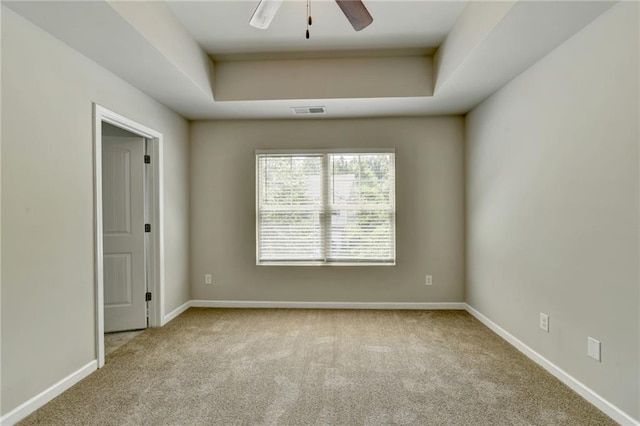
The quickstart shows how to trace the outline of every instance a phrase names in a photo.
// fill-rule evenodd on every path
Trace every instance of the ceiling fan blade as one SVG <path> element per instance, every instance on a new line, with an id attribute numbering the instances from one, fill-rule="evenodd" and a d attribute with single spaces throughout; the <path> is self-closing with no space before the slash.
<path id="1" fill-rule="evenodd" d="M 251 26 L 261 29 L 267 29 L 271 23 L 283 1 L 284 0 L 261 0 L 253 14 L 249 22 Z"/>
<path id="2" fill-rule="evenodd" d="M 361 0 L 335 0 L 336 2 L 355 30 L 359 31 L 365 28 L 373 22 L 374 20 Z"/>

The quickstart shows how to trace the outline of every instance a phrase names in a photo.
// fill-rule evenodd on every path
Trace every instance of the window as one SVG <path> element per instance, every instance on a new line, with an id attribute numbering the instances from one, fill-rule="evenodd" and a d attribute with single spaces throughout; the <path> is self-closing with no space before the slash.
<path id="1" fill-rule="evenodd" d="M 325 264 L 395 264 L 395 156 L 392 151 L 358 152 L 353 153 L 313 151 L 304 152 L 257 151 L 256 155 L 257 169 L 257 264 L 308 264 L 312 265 Z"/>

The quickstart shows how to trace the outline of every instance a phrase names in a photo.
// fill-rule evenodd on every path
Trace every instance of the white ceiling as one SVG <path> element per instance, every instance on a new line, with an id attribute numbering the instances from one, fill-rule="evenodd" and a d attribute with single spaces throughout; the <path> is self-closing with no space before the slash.
<path id="1" fill-rule="evenodd" d="M 366 6 L 374 19 L 374 24 L 356 33 L 334 0 L 311 0 L 311 11 L 314 23 L 310 28 L 311 36 L 309 40 L 305 39 L 307 2 L 300 0 L 284 0 L 268 30 L 255 29 L 247 24 L 258 4 L 259 0 L 237 1 L 172 1 L 166 2 L 173 13 L 205 51 L 215 57 L 224 54 L 270 52 L 268 53 L 349 50 L 371 50 L 417 48 L 432 52 L 442 43 L 466 5 L 466 1 L 460 0 L 438 1 L 396 1 L 366 0 Z"/>
<path id="2" fill-rule="evenodd" d="M 269 30 L 258 30 L 247 24 L 259 0 L 139 2 L 106 0 L 84 1 L 7 1 L 3 4 L 155 99 L 189 119 L 260 118 L 292 118 L 291 106 L 327 106 L 327 113 L 319 118 L 406 116 L 464 114 L 584 27 L 615 3 L 609 0 L 599 1 L 439 1 L 363 0 L 374 18 L 372 25 L 360 32 L 355 32 L 333 0 L 312 0 L 311 40 L 304 39 L 306 1 L 285 0 Z M 226 88 L 229 81 L 216 77 L 216 67 L 223 71 L 225 61 L 237 61 L 234 69 L 245 66 L 243 75 L 255 75 L 265 60 L 288 59 L 294 78 L 305 78 L 299 71 L 309 69 L 308 57 L 321 57 L 334 66 L 333 80 L 342 78 L 341 69 L 351 57 L 376 56 L 381 70 L 392 61 L 384 58 L 434 53 L 432 71 L 420 84 L 435 87 L 427 96 L 417 91 L 379 97 L 374 89 L 416 73 L 417 68 L 377 74 L 370 67 L 361 76 L 373 90 L 356 98 L 325 97 L 322 92 L 299 93 L 289 99 L 250 97 L 216 101 L 216 92 Z M 319 73 L 305 80 L 322 84 L 331 83 L 323 73 Z M 286 89 L 287 78 L 273 72 L 269 77 Z M 345 73 L 342 86 L 350 81 Z"/>

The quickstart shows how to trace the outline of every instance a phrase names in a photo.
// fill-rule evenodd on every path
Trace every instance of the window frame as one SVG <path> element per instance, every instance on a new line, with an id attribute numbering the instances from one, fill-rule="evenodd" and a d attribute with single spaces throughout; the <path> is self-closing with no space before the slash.
<path id="1" fill-rule="evenodd" d="M 341 148 L 339 149 L 279 149 L 267 150 L 261 149 L 255 150 L 255 223 L 255 234 L 256 266 L 327 266 L 331 267 L 340 266 L 395 266 L 397 262 L 397 216 L 396 193 L 396 175 L 395 158 L 396 150 L 392 148 Z M 393 168 L 392 212 L 393 218 L 393 262 L 347 261 L 327 261 L 326 256 L 324 261 L 296 261 L 292 260 L 274 261 L 260 261 L 260 198 L 260 179 L 259 160 L 261 156 L 306 155 L 322 155 L 323 205 L 325 212 L 325 217 L 322 222 L 324 237 L 323 242 L 327 240 L 326 235 L 329 227 L 326 215 L 327 210 L 330 210 L 328 198 L 329 187 L 328 180 L 328 171 L 329 155 L 341 155 L 352 154 L 356 155 L 371 154 L 392 154 Z"/>

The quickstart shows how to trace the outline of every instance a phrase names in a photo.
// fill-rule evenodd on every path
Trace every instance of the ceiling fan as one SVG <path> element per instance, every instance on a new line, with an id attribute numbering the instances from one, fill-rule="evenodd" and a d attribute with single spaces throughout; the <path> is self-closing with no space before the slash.
<path id="1" fill-rule="evenodd" d="M 355 31 L 360 31 L 370 25 L 374 20 L 361 0 L 335 0 L 342 11 L 353 27 Z M 261 0 L 250 20 L 250 25 L 256 28 L 263 29 L 267 29 L 275 16 L 283 0 Z M 310 26 L 311 18 L 309 15 L 308 20 Z"/>

